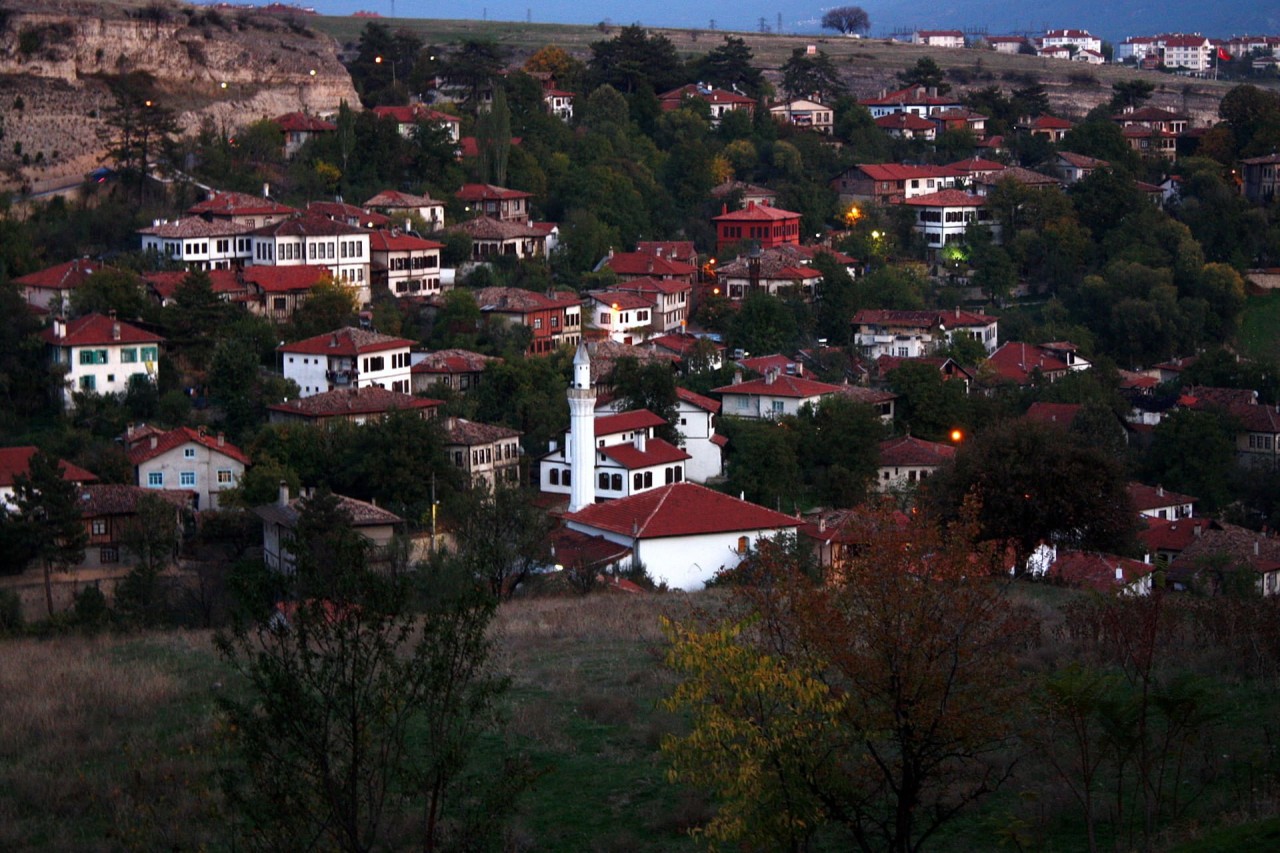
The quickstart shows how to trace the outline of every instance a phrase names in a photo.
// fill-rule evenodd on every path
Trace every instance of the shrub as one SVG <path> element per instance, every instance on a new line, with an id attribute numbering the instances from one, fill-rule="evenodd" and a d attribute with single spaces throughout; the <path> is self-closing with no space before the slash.
<path id="1" fill-rule="evenodd" d="M 110 613 L 105 596 L 96 584 L 91 586 L 87 585 L 75 596 L 73 610 L 75 624 L 90 630 L 96 630 L 106 626 L 109 620 Z"/>
<path id="2" fill-rule="evenodd" d="M 21 630 L 24 623 L 21 606 L 21 602 L 17 594 L 11 590 L 0 590 L 0 636 L 14 634 Z"/>

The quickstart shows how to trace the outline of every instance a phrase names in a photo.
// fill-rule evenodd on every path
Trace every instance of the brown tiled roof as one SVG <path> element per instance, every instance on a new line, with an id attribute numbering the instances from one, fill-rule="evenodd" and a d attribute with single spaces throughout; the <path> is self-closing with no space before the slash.
<path id="1" fill-rule="evenodd" d="M 250 464 L 250 459 L 241 449 L 225 441 L 225 438 L 208 434 L 189 427 L 181 427 L 169 431 L 149 434 L 137 441 L 128 442 L 127 453 L 131 464 L 138 465 L 183 445 L 189 443 L 198 444 L 212 451 L 219 452 L 246 465 Z"/>
<path id="2" fill-rule="evenodd" d="M 540 237 L 545 238 L 546 232 L 517 222 L 499 220 L 485 215 L 450 226 L 447 231 L 466 233 L 474 239 L 489 239 L 504 240 L 525 237 Z"/>
<path id="3" fill-rule="evenodd" d="M 999 377 L 1021 385 L 1029 382 L 1033 373 L 1037 368 L 1043 373 L 1064 372 L 1068 370 L 1068 365 L 1051 352 L 1035 345 L 1018 342 L 1009 342 L 1004 344 L 984 362 Z"/>
<path id="4" fill-rule="evenodd" d="M 470 183 L 462 185 L 456 192 L 455 196 L 458 200 L 475 202 L 488 200 L 532 198 L 532 193 L 486 184 Z"/>
<path id="5" fill-rule="evenodd" d="M 398 338 L 355 327 L 345 327 L 335 331 L 277 347 L 278 352 L 320 355 L 351 356 L 413 346 L 416 342 L 403 338 Z"/>
<path id="6" fill-rule="evenodd" d="M 336 125 L 312 115 L 296 111 L 276 117 L 274 121 L 284 132 L 329 132 L 336 131 Z"/>
<path id="7" fill-rule="evenodd" d="M 565 294 L 563 299 L 560 295 L 552 296 L 512 287 L 487 287 L 473 293 L 474 298 L 481 311 L 489 311 L 499 313 L 519 313 L 524 314 L 535 311 L 559 308 L 582 303 L 579 297 Z"/>
<path id="8" fill-rule="evenodd" d="M 1110 165 L 1109 161 L 1104 160 L 1077 153 L 1063 151 L 1058 153 L 1058 157 L 1074 167 L 1089 169 L 1105 168 Z"/>
<path id="9" fill-rule="evenodd" d="M 373 504 L 345 496 L 335 495 L 338 511 L 346 515 L 354 527 L 393 525 L 403 523 L 402 518 Z M 300 508 L 305 498 L 294 498 L 284 505 L 270 504 L 254 508 L 253 512 L 265 521 L 277 523 L 287 528 L 295 527 L 301 514 Z"/>
<path id="10" fill-rule="evenodd" d="M 1031 405 L 1025 415 L 1026 419 L 1039 423 L 1052 424 L 1067 427 L 1072 423 L 1083 407 L 1079 404 L 1054 403 L 1037 401 Z"/>
<path id="11" fill-rule="evenodd" d="M 925 118 L 909 112 L 894 112 L 874 119 L 876 126 L 885 130 L 912 131 L 927 131 L 936 130 L 935 123 Z"/>
<path id="12" fill-rule="evenodd" d="M 377 230 L 370 233 L 370 243 L 371 251 L 379 252 L 388 251 L 420 251 L 437 250 L 443 248 L 443 244 L 436 241 L 429 240 L 402 233 L 383 230 Z"/>
<path id="13" fill-rule="evenodd" d="M 446 444 L 471 446 L 491 443 L 505 439 L 521 437 L 521 432 L 504 426 L 481 423 L 461 418 L 449 418 L 445 424 Z"/>
<path id="14" fill-rule="evenodd" d="M 1170 564 L 1171 570 L 1185 571 L 1189 569 L 1201 568 L 1225 558 L 1255 569 L 1273 570 L 1280 561 L 1280 538 L 1223 522 L 1218 522 L 1202 530 L 1200 537 L 1194 537 Z"/>
<path id="15" fill-rule="evenodd" d="M 1154 566 L 1140 561 L 1108 554 L 1069 551 L 1061 553 L 1048 568 L 1046 573 L 1048 577 L 1061 580 L 1072 586 L 1086 588 L 1101 592 L 1118 592 L 1154 571 Z"/>
<path id="16" fill-rule="evenodd" d="M 765 379 L 756 379 L 712 389 L 712 393 L 782 397 L 805 399 L 841 391 L 841 386 L 799 377 L 780 374 L 771 383 Z"/>
<path id="17" fill-rule="evenodd" d="M 997 315 L 966 311 L 958 309 L 919 311 L 884 309 L 863 309 L 857 312 L 852 320 L 853 324 L 866 325 L 899 326 L 932 329 L 941 326 L 947 328 L 960 328 L 985 327 L 999 320 Z"/>
<path id="18" fill-rule="evenodd" d="M 390 224 L 390 218 L 382 213 L 368 211 L 354 205 L 336 201 L 314 201 L 309 203 L 305 213 L 319 215 L 327 218 L 340 220 L 355 219 L 362 228 L 384 227 Z"/>
<path id="19" fill-rule="evenodd" d="M 443 401 L 434 399 L 418 397 L 389 390 L 376 386 L 354 388 L 343 388 L 299 398 L 282 403 L 268 406 L 270 410 L 304 417 L 321 418 L 350 415 L 382 413 L 399 410 L 419 410 L 434 409 L 442 405 Z"/>
<path id="20" fill-rule="evenodd" d="M 647 309 L 653 307 L 653 301 L 639 294 L 635 293 L 617 290 L 597 290 L 595 291 L 588 291 L 588 295 L 598 303 L 621 310 Z"/>
<path id="21" fill-rule="evenodd" d="M 139 234 L 155 236 L 168 239 L 209 238 L 247 234 L 254 229 L 250 226 L 225 220 L 207 220 L 198 216 L 191 216 L 138 229 Z"/>
<path id="22" fill-rule="evenodd" d="M 909 206 L 932 207 L 978 207 L 985 206 L 986 202 L 985 197 L 955 189 L 946 189 L 936 192 L 903 199 L 901 203 Z M 1009 170 L 1005 170 L 1002 175 L 1007 174 Z"/>
<path id="23" fill-rule="evenodd" d="M 890 391 L 873 389 L 857 385 L 841 384 L 837 392 L 839 396 L 846 397 L 856 402 L 871 405 L 883 404 L 898 399 L 899 395 Z"/>
<path id="24" fill-rule="evenodd" d="M 128 515 L 136 512 L 138 502 L 147 495 L 157 496 L 179 508 L 191 506 L 194 499 L 194 492 L 187 490 L 151 489 L 131 485 L 117 484 L 95 484 L 84 486 L 82 490 L 81 514 L 86 518 L 113 515 Z"/>
<path id="25" fill-rule="evenodd" d="M 401 208 L 417 208 L 441 205 L 443 203 L 435 200 L 428 195 L 418 195 L 392 190 L 383 190 L 365 202 L 365 207 L 379 207 L 392 209 Z"/>
<path id="26" fill-rule="evenodd" d="M 304 214 L 286 219 L 254 229 L 251 234 L 256 236 L 279 237 L 314 237 L 356 235 L 367 233 L 363 229 L 324 216 Z"/>
<path id="27" fill-rule="evenodd" d="M 938 106 L 957 105 L 960 101 L 956 98 L 946 98 L 930 95 L 926 86 L 912 85 L 886 94 L 878 97 L 859 100 L 859 104 L 866 106 L 891 106 L 903 104 Z"/>
<path id="28" fill-rule="evenodd" d="M 441 374 L 481 372 L 492 362 L 502 362 L 501 358 L 461 349 L 445 349 L 426 354 L 423 358 L 412 366 L 411 372 Z"/>

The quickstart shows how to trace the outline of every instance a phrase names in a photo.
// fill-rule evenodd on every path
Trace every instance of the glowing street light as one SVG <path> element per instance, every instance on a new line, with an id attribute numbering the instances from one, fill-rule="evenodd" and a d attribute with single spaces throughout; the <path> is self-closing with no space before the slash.
<path id="1" fill-rule="evenodd" d="M 963 441 L 964 436 L 962 430 L 955 428 L 950 431 L 950 440 L 954 443 L 959 443 Z"/>

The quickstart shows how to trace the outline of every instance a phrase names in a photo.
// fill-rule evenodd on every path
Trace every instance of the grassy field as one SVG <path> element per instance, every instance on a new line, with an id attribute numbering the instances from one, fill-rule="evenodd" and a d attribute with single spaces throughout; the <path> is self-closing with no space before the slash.
<path id="1" fill-rule="evenodd" d="M 1266 295 L 1252 296 L 1248 298 L 1239 333 L 1240 350 L 1242 355 L 1256 359 L 1275 361 L 1280 361 L 1280 292 L 1273 292 Z"/>
<path id="2" fill-rule="evenodd" d="M 210 632 L 170 632 L 125 636 L 0 640 L 0 851 L 71 850 L 79 851 L 233 849 L 229 820 L 217 784 L 217 771 L 228 759 L 214 698 L 232 685 L 226 668 L 213 651 Z M 661 664 L 664 648 L 658 617 L 685 619 L 721 606 L 718 593 L 525 599 L 503 605 L 493 628 L 499 660 L 513 687 L 504 702 L 509 724 L 481 746 L 483 766 L 499 773 L 503 757 L 524 755 L 536 779 L 520 799 L 506 850 L 674 852 L 698 849 L 686 830 L 710 817 L 712 807 L 701 793 L 668 784 L 658 744 L 683 723 L 659 707 L 673 678 Z M 1028 757 L 1015 780 L 948 828 L 931 846 L 938 850 L 1023 849 L 1077 851 L 1087 847 L 1070 796 L 1047 769 Z M 1220 781 L 1213 796 L 1241 812 L 1226 828 L 1183 828 L 1158 849 L 1198 852 L 1271 848 L 1280 823 L 1250 817 L 1270 814 L 1263 776 Z M 1027 662 L 1035 669 L 1052 657 L 1060 606 L 1071 591 L 1036 585 L 1015 593 L 1039 615 L 1048 645 Z M 1276 700 L 1255 688 L 1224 693 L 1223 701 L 1256 709 L 1244 722 L 1253 732 L 1264 730 Z M 1245 747 L 1229 738 L 1216 745 L 1234 753 Z"/>

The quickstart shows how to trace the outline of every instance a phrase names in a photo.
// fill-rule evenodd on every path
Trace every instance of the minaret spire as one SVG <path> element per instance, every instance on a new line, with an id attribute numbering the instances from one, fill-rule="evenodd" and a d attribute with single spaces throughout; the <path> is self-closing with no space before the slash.
<path id="1" fill-rule="evenodd" d="M 585 344 L 579 344 L 573 363 L 573 382 L 567 393 L 571 420 L 568 448 L 571 475 L 569 512 L 577 512 L 595 502 L 595 413 L 596 395 L 591 381 L 589 356 Z"/>

